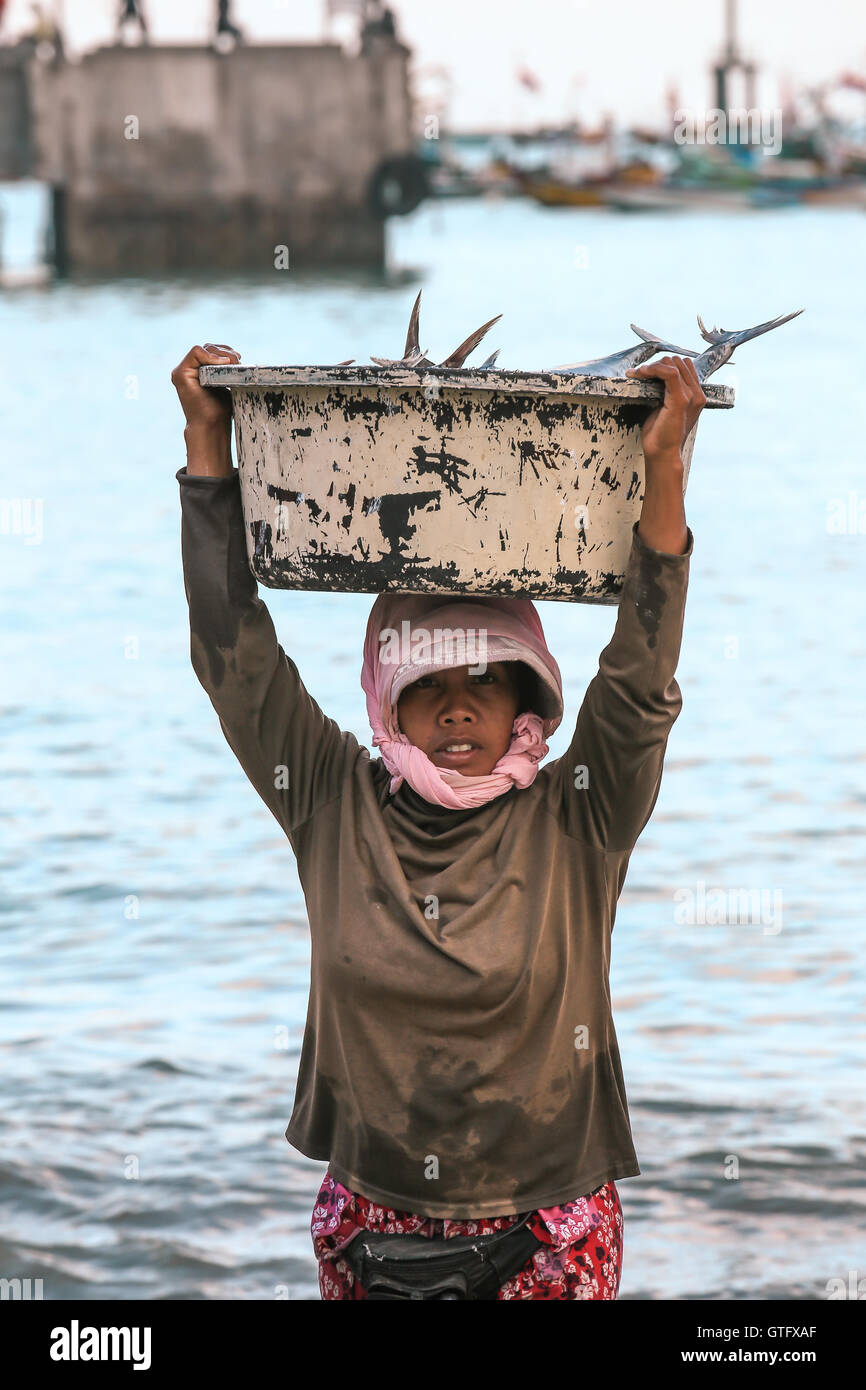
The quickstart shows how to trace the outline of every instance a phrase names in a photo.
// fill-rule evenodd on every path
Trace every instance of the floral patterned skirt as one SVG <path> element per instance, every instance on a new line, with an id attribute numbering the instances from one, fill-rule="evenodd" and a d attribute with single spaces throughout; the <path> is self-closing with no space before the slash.
<path id="1" fill-rule="evenodd" d="M 622 1268 L 623 1214 L 613 1179 L 591 1193 L 558 1207 L 532 1212 L 527 1225 L 543 1243 L 523 1268 L 499 1288 L 496 1299 L 612 1300 L 617 1297 Z M 418 1234 L 442 1240 L 452 1236 L 483 1235 L 503 1230 L 521 1220 L 524 1214 L 463 1220 L 434 1218 L 391 1210 L 347 1189 L 328 1172 L 320 1188 L 312 1215 L 311 1233 L 317 1258 L 320 1293 L 323 1300 L 365 1299 L 366 1293 L 339 1252 L 362 1230 L 379 1233 Z"/>

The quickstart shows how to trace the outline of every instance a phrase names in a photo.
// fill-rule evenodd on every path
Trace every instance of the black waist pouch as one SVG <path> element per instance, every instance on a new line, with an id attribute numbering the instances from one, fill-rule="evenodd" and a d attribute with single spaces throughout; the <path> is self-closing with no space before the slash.
<path id="1" fill-rule="evenodd" d="M 493 1300 L 502 1284 L 520 1270 L 543 1244 L 527 1226 L 528 1215 L 507 1230 L 486 1235 L 434 1239 L 422 1236 L 363 1232 L 355 1237 L 340 1253 L 370 1299 L 426 1300 L 430 1299 Z"/>

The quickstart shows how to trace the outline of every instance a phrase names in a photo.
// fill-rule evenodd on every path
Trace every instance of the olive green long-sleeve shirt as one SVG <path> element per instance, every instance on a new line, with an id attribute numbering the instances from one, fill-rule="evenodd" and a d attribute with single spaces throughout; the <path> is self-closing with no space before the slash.
<path id="1" fill-rule="evenodd" d="M 676 677 L 693 535 L 681 557 L 656 551 L 642 542 L 636 526 L 614 632 L 587 689 L 566 754 L 542 765 L 531 787 L 512 790 L 481 807 L 454 812 L 425 802 L 405 781 L 393 797 L 385 764 L 323 713 L 280 644 L 248 564 L 237 470 L 225 479 L 191 476 L 181 467 L 182 549 L 193 667 L 246 774 L 283 829 L 296 857 L 312 932 L 310 996 L 294 1104 L 285 1137 L 303 1154 L 324 1161 L 343 1185 L 389 1207 L 437 1217 L 470 1218 L 548 1208 L 591 1192 L 602 1183 L 639 1174 L 610 1002 L 610 937 L 631 851 L 657 802 L 667 738 L 683 703 Z"/>

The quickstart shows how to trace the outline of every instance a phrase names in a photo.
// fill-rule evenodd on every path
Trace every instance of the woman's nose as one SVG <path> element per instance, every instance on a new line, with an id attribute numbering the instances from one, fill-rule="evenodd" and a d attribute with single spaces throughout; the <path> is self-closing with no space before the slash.
<path id="1" fill-rule="evenodd" d="M 445 702 L 440 713 L 440 721 L 446 724 L 462 722 L 475 723 L 476 716 L 469 702 L 461 697 L 454 697 Z"/>
<path id="2" fill-rule="evenodd" d="M 478 712 L 473 690 L 463 677 L 463 673 L 451 673 L 451 679 L 447 675 L 443 682 L 438 713 L 440 723 L 449 726 L 455 723 L 472 723 L 476 721 Z"/>

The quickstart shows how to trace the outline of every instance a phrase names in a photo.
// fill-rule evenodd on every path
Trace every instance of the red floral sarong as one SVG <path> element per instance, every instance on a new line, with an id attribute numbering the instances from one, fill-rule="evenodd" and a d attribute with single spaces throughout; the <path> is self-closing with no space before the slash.
<path id="1" fill-rule="evenodd" d="M 527 1225 L 543 1243 L 524 1268 L 500 1287 L 496 1300 L 517 1299 L 584 1300 L 611 1300 L 617 1298 L 622 1266 L 623 1214 L 615 1183 L 611 1180 L 590 1194 L 558 1207 L 533 1212 Z M 312 1215 L 311 1232 L 318 1263 L 319 1284 L 322 1300 L 363 1299 L 367 1296 L 345 1261 L 340 1258 L 340 1251 L 362 1230 L 381 1233 L 419 1234 L 438 1239 L 459 1236 L 488 1234 L 506 1229 L 521 1219 L 521 1215 L 476 1218 L 471 1220 L 441 1219 L 395 1211 L 348 1190 L 328 1173 L 322 1183 Z"/>

